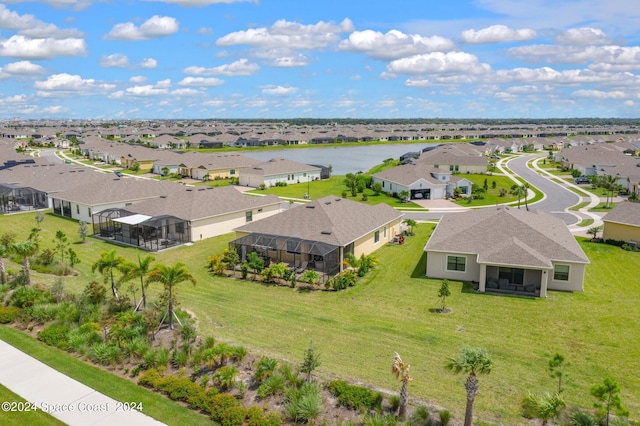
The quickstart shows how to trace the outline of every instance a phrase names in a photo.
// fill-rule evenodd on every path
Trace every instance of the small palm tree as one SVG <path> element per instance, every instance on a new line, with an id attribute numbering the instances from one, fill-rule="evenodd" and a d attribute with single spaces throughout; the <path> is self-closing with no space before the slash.
<path id="1" fill-rule="evenodd" d="M 32 240 L 24 240 L 26 241 L 18 242 L 14 243 L 11 248 L 11 251 L 15 253 L 22 258 L 23 268 L 24 276 L 25 274 L 26 285 L 31 285 L 30 268 L 30 258 L 37 252 L 38 248 L 38 244 Z"/>
<path id="2" fill-rule="evenodd" d="M 587 234 L 591 235 L 593 240 L 597 239 L 597 234 L 602 230 L 602 226 L 596 226 L 592 227 L 587 230 Z"/>
<path id="3" fill-rule="evenodd" d="M 166 291 L 168 291 L 168 307 L 169 329 L 173 330 L 173 288 L 174 286 L 183 282 L 188 281 L 195 285 L 196 285 L 196 280 L 188 271 L 183 263 L 179 262 L 170 267 L 163 264 L 157 264 L 148 274 L 148 283 L 157 282 L 163 284 Z"/>
<path id="4" fill-rule="evenodd" d="M 523 184 L 523 186 L 516 184 L 515 184 L 511 187 L 510 192 L 511 194 L 518 197 L 518 208 L 520 208 L 522 198 L 527 196 L 527 192 Z"/>
<path id="5" fill-rule="evenodd" d="M 408 231 L 409 235 L 413 235 L 414 233 L 414 227 L 417 226 L 417 222 L 413 219 L 407 218 L 402 222 L 408 226 Z"/>
<path id="6" fill-rule="evenodd" d="M 92 266 L 92 272 L 98 271 L 106 278 L 104 279 L 110 278 L 113 297 L 117 299 L 119 298 L 114 278 L 114 269 L 116 269 L 126 261 L 122 256 L 117 256 L 116 250 L 113 249 L 108 251 L 102 252 L 100 257 Z"/>
<path id="7" fill-rule="evenodd" d="M 408 400 L 408 384 L 412 379 L 409 374 L 410 365 L 403 362 L 399 354 L 396 351 L 391 370 L 395 377 L 401 380 L 402 384 L 400 394 L 400 402 L 399 407 L 398 416 L 401 420 L 405 420 Z"/>
<path id="8" fill-rule="evenodd" d="M 564 407 L 567 405 L 559 393 L 541 395 L 530 393 L 525 399 L 524 404 L 532 410 L 532 414 L 537 418 L 542 420 L 542 425 L 544 426 L 548 425 L 549 420 L 556 418 Z"/>
<path id="9" fill-rule="evenodd" d="M 137 254 L 137 262 L 125 262 L 120 269 L 124 275 L 124 282 L 132 279 L 139 278 L 141 289 L 141 302 L 143 309 L 146 309 L 146 294 L 145 290 L 148 285 L 148 281 L 147 277 L 151 269 L 151 265 L 155 259 L 153 255 L 148 255 L 143 258 L 141 258 L 139 251 Z"/>
<path id="10" fill-rule="evenodd" d="M 482 348 L 472 348 L 464 347 L 456 358 L 449 358 L 445 364 L 445 368 L 455 374 L 463 373 L 468 374 L 465 384 L 465 388 L 467 395 L 467 399 L 465 415 L 464 426 L 471 426 L 473 415 L 473 404 L 479 388 L 479 383 L 477 375 L 490 373 L 494 363 L 486 350 Z"/>

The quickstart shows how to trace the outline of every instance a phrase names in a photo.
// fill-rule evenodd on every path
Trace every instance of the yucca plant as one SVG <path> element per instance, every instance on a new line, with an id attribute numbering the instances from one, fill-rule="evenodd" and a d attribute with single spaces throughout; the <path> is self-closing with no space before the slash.
<path id="1" fill-rule="evenodd" d="M 232 388 L 235 384 L 236 380 L 240 373 L 240 371 L 234 366 L 223 366 L 216 371 L 212 378 L 214 382 L 223 390 L 227 390 Z"/>
<path id="2" fill-rule="evenodd" d="M 323 405 L 321 395 L 321 388 L 317 383 L 313 382 L 303 384 L 300 388 L 290 389 L 287 393 L 287 402 L 285 406 L 285 410 L 291 420 L 295 422 L 309 423 L 314 421 L 323 411 Z"/>
<path id="3" fill-rule="evenodd" d="M 256 370 L 254 374 L 254 378 L 256 381 L 261 383 L 273 374 L 276 369 L 278 365 L 278 361 L 275 359 L 267 357 L 263 357 L 258 361 Z"/>
<path id="4" fill-rule="evenodd" d="M 274 374 L 265 380 L 260 386 L 257 391 L 257 395 L 261 398 L 265 398 L 270 396 L 282 394 L 285 389 L 286 381 L 284 376 L 280 374 Z"/>

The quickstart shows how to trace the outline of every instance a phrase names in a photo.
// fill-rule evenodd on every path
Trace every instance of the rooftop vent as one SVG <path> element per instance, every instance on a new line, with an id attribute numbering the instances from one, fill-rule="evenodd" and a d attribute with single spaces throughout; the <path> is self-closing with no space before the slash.
<path id="1" fill-rule="evenodd" d="M 326 235 L 330 235 L 333 233 L 330 231 L 321 231 L 321 234 Z"/>
<path id="2" fill-rule="evenodd" d="M 305 205 L 306 208 L 310 209 L 314 209 L 315 207 L 315 205 Z"/>

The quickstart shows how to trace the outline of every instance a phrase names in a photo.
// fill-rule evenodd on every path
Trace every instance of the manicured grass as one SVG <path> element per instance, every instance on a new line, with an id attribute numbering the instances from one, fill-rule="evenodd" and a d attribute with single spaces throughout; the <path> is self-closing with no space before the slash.
<path id="1" fill-rule="evenodd" d="M 570 207 L 568 210 L 573 211 L 577 211 L 585 207 L 591 203 L 589 201 L 585 201 L 575 205 L 575 206 Z"/>
<path id="2" fill-rule="evenodd" d="M 383 193 L 376 195 L 369 189 L 365 189 L 368 199 L 367 201 L 362 201 L 362 194 L 352 197 L 344 182 L 345 177 L 336 175 L 327 179 L 288 185 L 283 187 L 272 187 L 261 190 L 250 191 L 250 193 L 257 194 L 273 194 L 285 198 L 304 199 L 304 194 L 309 193 L 311 201 L 331 195 L 340 197 L 345 191 L 348 199 L 361 202 L 370 205 L 375 205 L 383 202 L 397 208 L 408 207 L 421 207 L 413 203 L 403 203 L 397 198 L 389 196 Z"/>
<path id="3" fill-rule="evenodd" d="M 189 409 L 163 396 L 150 391 L 143 387 L 91 365 L 84 363 L 73 356 L 57 349 L 46 345 L 15 329 L 5 326 L 0 326 L 0 339 L 27 353 L 40 361 L 102 393 L 118 401 L 134 401 L 142 403 L 144 413 L 164 423 L 171 425 L 200 424 L 207 423 L 207 417 Z"/>
<path id="4" fill-rule="evenodd" d="M 463 283 L 452 281 L 448 284 L 452 294 L 446 301 L 452 313 L 438 314 L 430 311 L 438 306 L 439 280 L 424 278 L 425 257 L 422 251 L 434 224 L 418 224 L 416 236 L 406 238 L 404 246 L 388 245 L 375 252 L 381 265 L 354 287 L 342 292 L 299 292 L 287 287 L 266 286 L 249 281 L 210 276 L 204 267 L 207 257 L 222 250 L 232 238 L 231 234 L 159 253 L 156 260 L 168 265 L 183 261 L 198 281 L 197 286 L 181 285 L 174 290 L 181 306 L 196 314 L 200 333 L 245 346 L 253 352 L 300 362 L 310 339 L 314 340 L 323 362 L 318 373 L 325 377 L 341 377 L 396 391 L 400 386 L 389 371 L 395 350 L 413 367 L 410 395 L 450 409 L 458 419 L 462 418 L 465 404 L 464 377 L 450 375 L 444 368 L 445 358 L 456 355 L 464 345 L 486 347 L 494 357 L 495 366 L 491 374 L 480 378 L 481 391 L 476 400 L 476 413 L 481 420 L 512 424 L 521 423 L 519 401 L 529 391 L 540 392 L 553 391 L 556 384 L 547 374 L 547 360 L 557 352 L 563 354 L 570 364 L 564 397 L 568 403 L 591 408 L 594 401 L 589 392 L 590 387 L 609 376 L 617 380 L 622 389 L 621 397 L 633 419 L 640 419 L 640 377 L 635 373 L 640 346 L 636 322 L 640 315 L 640 283 L 635 272 L 640 270 L 640 255 L 615 247 L 579 239 L 592 264 L 587 267 L 584 293 L 550 292 L 546 300 L 479 294 Z M 90 239 L 90 244 L 75 246 L 83 262 L 78 267 L 83 276 L 64 279 L 68 290 L 80 291 L 90 279 L 102 279 L 89 271 L 100 252 L 117 246 Z M 77 223 L 48 215 L 43 224 L 43 247 L 51 246 L 55 230 L 62 229 L 74 240 Z M 22 239 L 35 224 L 34 214 L 0 217 L 2 229 L 20 229 Z M 118 253 L 133 261 L 136 250 L 117 247 Z M 157 298 L 159 288 L 151 287 L 150 298 Z M 47 277 L 42 280 L 50 284 L 52 279 Z"/>
<path id="5" fill-rule="evenodd" d="M 517 197 L 510 194 L 510 190 L 514 183 L 509 177 L 502 175 L 469 174 L 463 176 L 482 188 L 486 178 L 488 189 L 483 199 L 474 199 L 470 202 L 464 198 L 457 199 L 455 203 L 462 206 L 469 207 L 476 207 L 517 202 Z M 542 199 L 543 194 L 533 186 L 529 188 L 536 194 L 529 202 L 529 204 Z M 499 193 L 501 188 L 506 190 L 506 195 L 500 198 Z M 496 188 L 492 188 L 494 180 L 496 183 Z M 524 205 L 524 198 L 520 201 Z"/>
<path id="6" fill-rule="evenodd" d="M 614 202 L 609 202 L 609 206 L 607 207 L 607 202 L 603 202 L 594 207 L 588 210 L 591 212 L 608 212 L 615 207 L 618 203 Z"/>
<path id="7" fill-rule="evenodd" d="M 49 414 L 40 410 L 32 411 L 5 411 L 3 410 L 0 416 L 2 425 L 5 426 L 22 426 L 26 425 L 33 426 L 50 426 L 65 425 L 65 424 Z M 25 403 L 27 401 L 0 384 L 0 401 L 5 402 L 20 402 Z"/>
<path id="8" fill-rule="evenodd" d="M 579 224 L 578 222 L 577 226 L 582 227 L 586 227 L 591 225 L 594 223 L 594 219 L 590 219 L 592 218 L 588 219 L 583 219 Z"/>

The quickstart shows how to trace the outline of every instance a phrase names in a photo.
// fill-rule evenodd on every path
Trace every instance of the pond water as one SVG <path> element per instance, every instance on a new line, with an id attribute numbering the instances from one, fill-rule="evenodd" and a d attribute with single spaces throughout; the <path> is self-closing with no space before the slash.
<path id="1" fill-rule="evenodd" d="M 389 158 L 397 159 L 402 155 L 408 152 L 419 151 L 433 143 L 407 143 L 337 147 L 284 149 L 280 150 L 250 151 L 238 151 L 247 156 L 264 162 L 274 158 L 285 158 L 303 163 L 327 166 L 332 166 L 332 175 L 343 175 L 360 171 L 365 172 Z M 438 144 L 443 142 L 435 142 Z"/>

